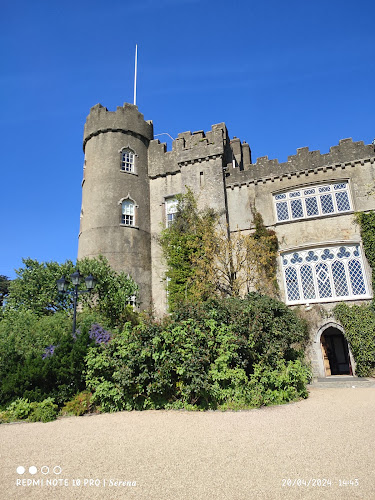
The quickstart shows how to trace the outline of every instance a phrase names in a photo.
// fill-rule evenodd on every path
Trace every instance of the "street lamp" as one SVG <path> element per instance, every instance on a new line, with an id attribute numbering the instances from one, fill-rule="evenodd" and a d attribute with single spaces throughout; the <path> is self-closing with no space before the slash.
<path id="1" fill-rule="evenodd" d="M 74 308 L 73 313 L 73 335 L 75 334 L 76 326 L 76 314 L 78 294 L 90 292 L 94 289 L 95 283 L 95 278 L 91 274 L 85 278 L 86 290 L 77 290 L 81 280 L 81 276 L 78 270 L 71 275 L 71 279 L 74 289 L 68 292 L 68 283 L 64 276 L 55 282 L 57 283 L 58 292 L 71 294 L 73 297 L 73 304 Z"/>

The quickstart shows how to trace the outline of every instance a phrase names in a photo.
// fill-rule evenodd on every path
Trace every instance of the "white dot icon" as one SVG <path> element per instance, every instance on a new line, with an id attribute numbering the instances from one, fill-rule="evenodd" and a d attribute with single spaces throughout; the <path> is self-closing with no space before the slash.
<path id="1" fill-rule="evenodd" d="M 37 473 L 37 467 L 33 466 L 32 465 L 29 469 L 29 473 L 33 475 Z"/>
<path id="2" fill-rule="evenodd" d="M 61 474 L 62 470 L 63 469 L 59 466 L 55 466 L 53 470 L 54 474 L 58 475 Z"/>
<path id="3" fill-rule="evenodd" d="M 16 467 L 18 468 L 16 469 L 18 474 L 24 474 L 25 470 L 26 469 L 22 466 L 18 466 L 20 467 Z"/>
<path id="4" fill-rule="evenodd" d="M 43 474 L 48 474 L 49 472 L 49 467 L 47 466 L 42 466 L 41 471 Z"/>

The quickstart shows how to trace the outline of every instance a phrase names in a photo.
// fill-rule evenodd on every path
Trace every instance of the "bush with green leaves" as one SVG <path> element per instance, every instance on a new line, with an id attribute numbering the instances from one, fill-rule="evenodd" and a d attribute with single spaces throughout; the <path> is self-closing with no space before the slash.
<path id="1" fill-rule="evenodd" d="M 54 404 L 54 399 L 49 397 L 39 402 L 31 402 L 26 398 L 19 398 L 11 403 L 6 409 L 6 410 L 0 413 L 0 422 L 10 422 L 22 420 L 33 422 L 48 422 L 56 419 L 58 409 L 58 405 Z"/>
<path id="2" fill-rule="evenodd" d="M 93 392 L 93 401 L 105 411 L 160 408 L 177 408 L 200 409 L 233 407 L 237 408 L 288 401 L 294 398 L 306 396 L 307 369 L 301 363 L 308 337 L 306 325 L 297 318 L 293 312 L 280 302 L 257 294 L 251 294 L 247 299 L 232 299 L 212 301 L 204 304 L 187 306 L 177 311 L 168 319 L 160 323 L 145 322 L 133 328 L 130 324 L 107 345 L 89 350 L 86 360 L 86 381 L 88 389 Z M 263 379 L 262 399 L 254 395 L 254 381 L 262 369 L 265 375 Z"/>
<path id="3" fill-rule="evenodd" d="M 61 410 L 61 414 L 64 416 L 80 416 L 89 413 L 93 410 L 93 406 L 91 400 L 93 394 L 87 391 L 82 391 L 69 401 L 65 403 Z"/>
<path id="4" fill-rule="evenodd" d="M 41 262 L 28 258 L 23 260 L 24 266 L 16 271 L 17 277 L 10 282 L 6 303 L 5 310 L 9 312 L 27 310 L 38 316 L 50 316 L 60 311 L 72 312 L 73 295 L 60 293 L 57 289 L 56 280 L 64 276 L 69 280 L 72 273 L 78 268 L 82 276 L 93 275 L 97 281 L 92 293 L 79 294 L 79 301 L 82 307 L 94 310 L 108 321 L 111 326 L 120 326 L 127 321 L 137 321 L 133 313 L 126 304 L 130 297 L 137 294 L 137 286 L 133 280 L 123 272 L 117 273 L 111 267 L 106 258 L 100 256 L 96 258 L 84 258 L 75 265 L 69 260 L 62 264 L 55 262 Z M 86 289 L 83 281 L 80 285 L 80 290 Z"/>
<path id="5" fill-rule="evenodd" d="M 36 318 L 28 313 L 23 313 L 32 326 L 24 335 L 23 341 L 18 345 L 16 338 L 11 338 L 7 344 L 6 339 L 2 338 L 4 350 L 0 358 L 0 373 L 1 377 L 0 392 L 0 406 L 4 407 L 7 404 L 17 398 L 27 398 L 33 401 L 40 401 L 48 397 L 53 397 L 59 405 L 69 400 L 76 394 L 85 389 L 85 380 L 83 372 L 84 360 L 90 346 L 97 345 L 97 340 L 109 336 L 109 332 L 97 324 L 102 319 L 93 313 L 79 313 L 77 322 L 78 328 L 74 338 L 71 332 L 71 320 L 67 321 L 61 312 L 49 317 Z M 39 324 L 49 328 L 39 341 L 32 345 L 33 339 L 38 340 L 37 332 Z M 18 328 L 13 332 L 15 337 L 17 337 Z M 94 331 L 92 325 L 96 325 Z"/>
<path id="6" fill-rule="evenodd" d="M 277 361 L 276 365 L 272 367 L 260 363 L 254 366 L 254 372 L 250 378 L 250 383 L 251 403 L 255 406 L 265 406 L 285 403 L 302 398 L 308 398 L 306 386 L 311 378 L 311 373 L 307 366 L 299 360 L 291 361 L 287 362 L 283 359 Z"/>

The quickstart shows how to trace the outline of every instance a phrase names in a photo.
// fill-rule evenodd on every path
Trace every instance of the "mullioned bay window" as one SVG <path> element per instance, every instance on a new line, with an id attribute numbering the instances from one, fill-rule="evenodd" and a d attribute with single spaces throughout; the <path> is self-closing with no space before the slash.
<path id="1" fill-rule="evenodd" d="M 283 277 L 286 294 L 286 303 L 291 304 L 326 302 L 371 298 L 370 290 L 364 267 L 361 251 L 359 244 L 348 244 L 340 246 L 331 246 L 286 252 L 281 255 Z"/>

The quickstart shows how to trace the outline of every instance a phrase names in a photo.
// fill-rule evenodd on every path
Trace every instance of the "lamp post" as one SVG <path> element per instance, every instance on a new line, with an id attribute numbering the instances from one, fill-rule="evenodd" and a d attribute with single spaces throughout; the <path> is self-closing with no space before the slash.
<path id="1" fill-rule="evenodd" d="M 95 283 L 95 278 L 91 274 L 85 278 L 86 290 L 78 290 L 78 287 L 82 278 L 78 270 L 71 275 L 71 279 L 74 289 L 69 291 L 68 288 L 68 283 L 64 276 L 57 281 L 58 292 L 71 294 L 73 297 L 73 308 L 74 306 L 73 315 L 73 335 L 75 334 L 76 326 L 76 315 L 78 294 L 90 292 L 94 289 Z"/>

